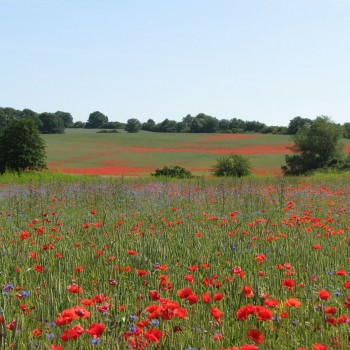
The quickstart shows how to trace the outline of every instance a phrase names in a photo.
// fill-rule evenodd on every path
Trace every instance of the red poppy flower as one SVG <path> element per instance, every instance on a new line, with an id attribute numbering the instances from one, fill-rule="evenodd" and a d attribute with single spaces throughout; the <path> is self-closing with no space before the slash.
<path id="1" fill-rule="evenodd" d="M 57 346 L 53 344 L 51 344 L 51 350 L 62 350 L 62 346 L 61 345 L 57 345 Z"/>
<path id="2" fill-rule="evenodd" d="M 33 336 L 36 337 L 40 336 L 42 333 L 43 332 L 39 329 L 34 329 L 32 332 Z"/>
<path id="3" fill-rule="evenodd" d="M 151 300 L 155 301 L 160 299 L 160 293 L 156 290 L 151 290 L 149 294 L 149 295 L 151 299 Z"/>
<path id="4" fill-rule="evenodd" d="M 268 309 L 262 306 L 256 306 L 255 308 L 255 312 L 257 316 L 256 320 L 257 319 L 259 321 L 269 321 L 272 319 L 273 315 L 270 309 Z"/>
<path id="5" fill-rule="evenodd" d="M 40 273 L 41 273 L 45 270 L 44 269 L 41 265 L 36 265 L 34 268 L 34 270 Z"/>
<path id="6" fill-rule="evenodd" d="M 163 332 L 157 329 L 149 329 L 149 330 L 143 333 L 146 339 L 153 342 L 159 342 L 159 339 L 162 337 L 163 333 Z"/>
<path id="7" fill-rule="evenodd" d="M 294 288 L 295 282 L 291 279 L 286 279 L 282 281 L 282 286 L 283 286 L 288 289 L 292 291 L 293 291 L 293 286 Z"/>
<path id="8" fill-rule="evenodd" d="M 246 287 L 245 285 L 242 289 L 246 297 L 249 298 L 253 297 L 254 295 L 252 291 L 252 287 L 248 285 Z"/>
<path id="9" fill-rule="evenodd" d="M 190 295 L 194 293 L 193 292 L 191 288 L 187 287 L 188 288 L 181 289 L 177 291 L 178 296 L 182 299 L 185 298 L 186 298 Z"/>
<path id="10" fill-rule="evenodd" d="M 242 345 L 240 350 L 258 350 L 260 349 L 253 344 L 244 344 Z"/>
<path id="11" fill-rule="evenodd" d="M 298 299 L 294 298 L 290 298 L 286 300 L 285 305 L 286 306 L 290 307 L 294 307 L 299 308 L 301 306 L 301 302 Z"/>
<path id="12" fill-rule="evenodd" d="M 209 303 L 210 301 L 210 293 L 203 293 L 202 296 L 202 301 L 205 303 Z"/>
<path id="13" fill-rule="evenodd" d="M 329 299 L 331 295 L 328 291 L 324 290 L 320 290 L 318 293 L 319 298 L 323 300 L 325 300 Z"/>
<path id="14" fill-rule="evenodd" d="M 320 344 L 313 344 L 313 350 L 325 350 L 329 349 L 324 345 Z"/>
<path id="15" fill-rule="evenodd" d="M 105 329 L 105 325 L 102 323 L 94 323 L 90 325 L 87 331 L 88 334 L 94 338 L 100 338 L 102 335 Z"/>
<path id="16" fill-rule="evenodd" d="M 278 300 L 276 299 L 266 299 L 264 302 L 264 304 L 268 307 L 272 308 L 277 307 L 278 303 Z"/>
<path id="17" fill-rule="evenodd" d="M 216 319 L 218 323 L 221 323 L 221 317 L 223 314 L 223 312 L 217 308 L 213 307 L 211 308 L 210 309 L 211 315 Z"/>
<path id="18" fill-rule="evenodd" d="M 344 282 L 344 288 L 349 289 L 350 289 L 350 280 L 348 280 Z"/>
<path id="19" fill-rule="evenodd" d="M 247 336 L 257 344 L 261 344 L 264 340 L 265 337 L 264 336 L 260 331 L 255 329 L 252 329 L 248 331 Z"/>
<path id="20" fill-rule="evenodd" d="M 78 331 L 73 328 L 67 328 L 60 337 L 61 338 L 63 342 L 68 342 L 69 339 L 77 340 L 78 336 L 79 336 Z"/>
<path id="21" fill-rule="evenodd" d="M 22 232 L 21 233 L 20 238 L 21 240 L 25 240 L 29 238 L 30 234 L 28 233 L 30 232 L 24 231 Z"/>
<path id="22" fill-rule="evenodd" d="M 223 293 L 217 293 L 213 296 L 213 300 L 215 301 L 219 301 L 222 300 L 224 296 L 223 297 Z"/>
<path id="23" fill-rule="evenodd" d="M 336 307 L 326 307 L 324 311 L 324 313 L 329 315 L 333 315 L 335 314 L 337 310 Z"/>
<path id="24" fill-rule="evenodd" d="M 77 285 L 78 284 L 75 284 L 68 286 L 68 291 L 71 293 L 77 294 L 81 294 L 82 292 L 82 288 Z"/>

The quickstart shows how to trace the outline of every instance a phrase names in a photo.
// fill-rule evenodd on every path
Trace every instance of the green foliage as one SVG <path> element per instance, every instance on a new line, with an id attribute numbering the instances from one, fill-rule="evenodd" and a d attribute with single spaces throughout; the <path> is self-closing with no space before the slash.
<path id="1" fill-rule="evenodd" d="M 312 120 L 307 118 L 303 118 L 299 116 L 298 116 L 290 120 L 287 130 L 287 133 L 290 135 L 294 135 L 304 126 L 312 123 Z"/>
<path id="2" fill-rule="evenodd" d="M 104 124 L 108 122 L 108 117 L 106 116 L 102 113 L 98 111 L 94 111 L 96 112 L 91 113 L 85 126 L 85 128 L 99 128 L 103 126 Z"/>
<path id="3" fill-rule="evenodd" d="M 182 167 L 178 165 L 168 165 L 161 168 L 157 168 L 154 173 L 151 173 L 152 176 L 161 177 L 182 178 L 192 178 L 193 176 L 191 172 Z"/>
<path id="4" fill-rule="evenodd" d="M 101 128 L 106 129 L 121 129 L 123 127 L 122 123 L 115 121 L 114 122 L 110 121 L 108 122 L 107 122 L 101 126 Z"/>
<path id="5" fill-rule="evenodd" d="M 136 133 L 140 131 L 141 129 L 141 124 L 139 120 L 135 118 L 132 118 L 127 120 L 127 123 L 125 127 L 125 130 L 130 133 Z"/>
<path id="6" fill-rule="evenodd" d="M 343 126 L 343 137 L 349 139 L 350 139 L 350 123 L 348 122 L 346 123 L 344 123 Z"/>
<path id="7" fill-rule="evenodd" d="M 95 133 L 118 133 L 120 132 L 116 129 L 110 129 L 106 130 L 102 129 L 103 130 L 99 130 Z"/>
<path id="8" fill-rule="evenodd" d="M 240 177 L 247 176 L 251 174 L 252 168 L 250 161 L 244 156 L 232 153 L 226 156 L 221 157 L 217 158 L 217 163 L 213 167 L 212 172 L 214 176 L 223 177 L 223 176 L 230 177 Z"/>
<path id="9" fill-rule="evenodd" d="M 65 129 L 64 121 L 63 120 L 60 116 L 55 113 L 48 113 L 46 112 L 41 114 L 40 113 L 39 117 L 41 124 L 40 128 L 40 132 L 44 134 L 57 134 L 64 133 Z"/>
<path id="10" fill-rule="evenodd" d="M 156 124 L 154 120 L 152 119 L 148 119 L 146 123 L 142 123 L 141 129 L 147 131 L 153 131 L 154 128 Z"/>
<path id="11" fill-rule="evenodd" d="M 7 170 L 19 172 L 26 170 L 32 170 L 39 171 L 47 168 L 45 160 L 45 145 L 32 119 L 14 119 L 6 124 L 0 134 L 0 173 L 3 173 Z"/>
<path id="12" fill-rule="evenodd" d="M 62 119 L 65 128 L 71 127 L 73 124 L 73 118 L 71 114 L 67 112 L 58 111 L 54 114 L 56 115 L 60 118 Z"/>
<path id="13" fill-rule="evenodd" d="M 77 128 L 77 129 L 81 128 L 85 128 L 86 123 L 85 123 L 81 121 L 76 121 L 76 123 L 75 121 L 71 127 L 72 128 Z"/>
<path id="14" fill-rule="evenodd" d="M 310 124 L 306 124 L 293 136 L 294 146 L 290 148 L 290 149 L 297 154 L 291 155 L 286 155 L 286 165 L 282 167 L 282 170 L 285 175 L 300 175 L 309 173 L 316 169 L 331 167 L 338 163 L 339 164 L 343 161 L 344 155 L 341 150 L 342 148 L 340 141 L 343 131 L 342 127 L 330 121 L 329 117 L 321 116 Z"/>

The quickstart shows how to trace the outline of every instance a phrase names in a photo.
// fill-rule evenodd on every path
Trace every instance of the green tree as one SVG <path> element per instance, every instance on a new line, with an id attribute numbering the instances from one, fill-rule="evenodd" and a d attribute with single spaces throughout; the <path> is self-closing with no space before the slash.
<path id="1" fill-rule="evenodd" d="M 282 170 L 285 175 L 299 175 L 308 173 L 316 169 L 331 167 L 335 163 L 342 161 L 344 155 L 340 141 L 343 133 L 343 129 L 341 126 L 334 123 L 326 116 L 319 116 L 310 124 L 305 124 L 293 137 L 294 145 L 289 149 L 297 154 L 290 155 L 286 155 L 286 165 L 282 166 Z"/>
<path id="2" fill-rule="evenodd" d="M 65 129 L 64 122 L 59 116 L 53 113 L 49 113 L 45 112 L 39 115 L 39 118 L 42 124 L 40 128 L 40 132 L 44 134 L 57 134 L 64 133 Z"/>
<path id="3" fill-rule="evenodd" d="M 177 122 L 174 120 L 165 119 L 163 122 L 159 123 L 154 126 L 153 131 L 160 132 L 166 132 L 173 133 L 177 132 Z"/>
<path id="4" fill-rule="evenodd" d="M 47 168 L 45 159 L 46 157 L 45 148 L 45 144 L 39 133 L 34 121 L 30 119 L 14 119 L 6 124 L 6 126 L 0 131 L 0 173 L 3 173 L 7 170 L 19 172 L 26 170 L 32 170 L 39 171 Z"/>
<path id="5" fill-rule="evenodd" d="M 38 129 L 40 130 L 42 126 L 42 123 L 39 117 L 39 114 L 29 109 L 23 109 L 23 110 L 20 114 L 20 118 L 23 118 L 32 119 L 35 123 Z"/>
<path id="6" fill-rule="evenodd" d="M 147 131 L 153 131 L 154 128 L 156 124 L 154 120 L 152 119 L 148 119 L 146 123 L 142 123 L 141 129 Z"/>
<path id="7" fill-rule="evenodd" d="M 245 176 L 250 175 L 252 170 L 252 166 L 249 160 L 245 157 L 241 155 L 232 153 L 232 154 L 217 158 L 216 163 L 212 168 L 212 172 L 214 176 L 223 177 L 241 177 Z"/>
<path id="8" fill-rule="evenodd" d="M 125 127 L 125 130 L 130 133 L 135 133 L 139 132 L 141 128 L 141 124 L 139 120 L 135 118 L 132 118 L 127 120 L 127 123 Z"/>
<path id="9" fill-rule="evenodd" d="M 9 107 L 2 108 L 4 107 L 0 107 L 0 129 L 2 129 L 7 123 L 8 122 L 14 119 L 16 119 L 20 117 L 20 111 Z"/>
<path id="10" fill-rule="evenodd" d="M 350 139 L 350 123 L 348 122 L 346 123 L 344 123 L 343 126 L 343 137 L 346 138 Z"/>
<path id="11" fill-rule="evenodd" d="M 54 114 L 61 118 L 64 124 L 64 127 L 67 128 L 71 127 L 73 124 L 73 118 L 71 114 L 67 112 L 58 111 Z"/>
<path id="12" fill-rule="evenodd" d="M 108 117 L 102 113 L 98 111 L 94 111 L 96 112 L 91 113 L 85 126 L 85 128 L 99 128 L 103 126 L 104 124 L 108 122 Z"/>
<path id="13" fill-rule="evenodd" d="M 312 122 L 312 120 L 307 118 L 303 118 L 299 116 L 296 117 L 290 120 L 287 130 L 287 133 L 290 135 L 295 135 L 301 128 L 307 124 L 311 124 Z"/>

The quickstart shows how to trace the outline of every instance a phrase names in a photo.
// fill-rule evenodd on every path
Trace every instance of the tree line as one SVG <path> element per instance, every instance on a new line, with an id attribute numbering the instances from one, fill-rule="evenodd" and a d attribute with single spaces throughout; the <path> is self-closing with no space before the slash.
<path id="1" fill-rule="evenodd" d="M 40 133 L 47 134 L 64 133 L 65 128 L 107 129 L 123 129 L 130 133 L 135 133 L 141 130 L 153 132 L 178 133 L 254 133 L 295 135 L 302 126 L 312 123 L 311 119 L 298 116 L 290 120 L 288 127 L 280 126 L 269 126 L 264 123 L 257 121 L 245 121 L 239 118 L 225 119 L 219 119 L 215 117 L 201 113 L 195 116 L 187 115 L 179 122 L 167 118 L 157 124 L 153 119 L 149 119 L 145 122 L 141 122 L 136 118 L 129 118 L 125 124 L 117 121 L 109 121 L 108 116 L 99 111 L 92 112 L 89 116 L 87 122 L 78 121 L 74 122 L 71 113 L 59 111 L 52 113 L 47 112 L 41 113 L 37 113 L 29 109 L 19 110 L 7 107 L 5 108 L 0 107 L 0 131 L 10 120 L 27 118 L 32 119 L 37 126 Z M 342 125 L 343 137 L 350 138 L 350 123 L 345 123 Z"/>
<path id="2" fill-rule="evenodd" d="M 289 126 L 295 128 L 296 132 L 292 137 L 294 144 L 290 149 L 294 154 L 285 156 L 286 164 L 281 167 L 284 175 L 302 175 L 311 173 L 316 170 L 337 171 L 350 170 L 350 154 L 346 155 L 341 140 L 344 134 L 344 127 L 334 123 L 326 116 L 321 116 L 312 121 L 306 121 L 297 117 L 292 120 Z M 14 118 L 6 122 L 0 130 L 0 174 L 9 171 L 21 172 L 27 170 L 35 171 L 47 169 L 46 162 L 45 144 L 39 133 L 38 122 L 45 120 L 41 114 L 38 118 L 24 117 Z M 217 159 L 217 163 L 213 168 L 213 175 L 218 176 L 228 176 L 239 177 L 249 175 L 251 171 L 251 165 L 248 159 L 240 155 L 232 154 Z M 155 170 L 154 176 L 191 177 L 190 172 L 176 165 Z"/>

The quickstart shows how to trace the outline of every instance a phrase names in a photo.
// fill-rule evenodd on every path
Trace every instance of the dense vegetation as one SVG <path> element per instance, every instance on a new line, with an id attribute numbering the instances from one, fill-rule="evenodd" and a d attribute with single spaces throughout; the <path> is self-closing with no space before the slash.
<path id="1" fill-rule="evenodd" d="M 180 181 L 149 179 L 109 179 L 54 176 L 40 173 L 17 175 L 4 174 L 0 188 L 1 272 L 2 297 L 0 303 L 0 348 L 21 350 L 36 349 L 68 350 L 111 349 L 164 349 L 302 350 L 346 349 L 348 344 L 349 298 L 350 280 L 347 272 L 350 257 L 348 248 L 349 220 L 348 204 L 350 191 L 348 175 L 344 177 L 215 180 L 197 179 Z"/>
<path id="2" fill-rule="evenodd" d="M 291 155 L 286 155 L 286 165 L 282 168 L 285 175 L 302 175 L 319 169 L 328 170 L 326 169 L 341 170 L 350 169 L 350 155 L 346 156 L 343 151 L 343 146 L 340 142 L 343 132 L 342 127 L 336 124 L 331 122 L 329 118 L 325 117 L 318 117 L 316 120 L 305 124 L 299 129 L 293 137 L 294 145 L 290 149 L 297 154 Z"/>
<path id="3" fill-rule="evenodd" d="M 29 119 L 14 119 L 8 122 L 4 128 L 0 130 L 0 173 L 3 174 L 6 170 L 15 172 L 32 171 L 40 171 L 47 168 L 46 161 L 45 144 L 39 133 L 33 120 Z"/>
<path id="4" fill-rule="evenodd" d="M 30 118 L 35 121 L 41 133 L 63 133 L 65 128 L 110 129 L 124 129 L 130 133 L 134 133 L 141 130 L 154 132 L 171 133 L 237 133 L 235 134 L 245 133 L 283 134 L 295 135 L 299 129 L 306 125 L 312 123 L 311 119 L 298 116 L 290 120 L 288 127 L 278 126 L 268 126 L 262 122 L 254 121 L 245 121 L 239 118 L 225 119 L 219 119 L 215 117 L 201 113 L 195 116 L 187 115 L 179 122 L 167 118 L 157 124 L 153 119 L 149 119 L 145 122 L 141 122 L 136 118 L 129 118 L 125 124 L 117 121 L 109 121 L 109 117 L 99 111 L 92 112 L 89 116 L 86 123 L 79 121 L 73 122 L 73 118 L 70 113 L 58 111 L 55 113 L 43 113 L 39 114 L 28 109 L 22 111 L 11 108 L 0 108 L 0 129 L 10 120 L 17 118 Z M 345 123 L 342 127 L 343 138 L 350 138 L 350 123 Z"/>

